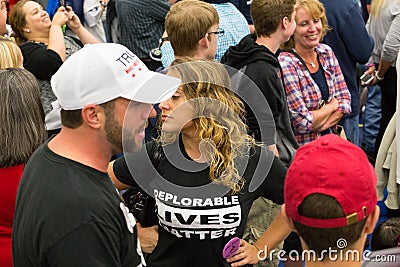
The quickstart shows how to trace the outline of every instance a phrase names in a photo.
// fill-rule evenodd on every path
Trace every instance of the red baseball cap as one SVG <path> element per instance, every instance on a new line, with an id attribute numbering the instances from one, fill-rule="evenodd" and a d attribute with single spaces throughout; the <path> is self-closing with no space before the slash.
<path id="1" fill-rule="evenodd" d="M 318 228 L 331 228 L 342 227 L 356 223 L 367 217 L 374 209 L 377 203 L 377 196 L 376 189 L 377 177 L 374 169 L 368 160 L 366 155 L 360 148 L 336 135 L 328 134 L 299 148 L 289 169 L 286 176 L 284 190 L 284 196 L 287 215 L 293 220 L 307 226 Z M 306 197 L 314 193 L 318 193 L 330 196 L 336 199 L 342 208 L 345 215 L 344 217 L 328 219 L 322 219 L 312 218 L 300 215 L 298 211 L 300 205 Z"/>

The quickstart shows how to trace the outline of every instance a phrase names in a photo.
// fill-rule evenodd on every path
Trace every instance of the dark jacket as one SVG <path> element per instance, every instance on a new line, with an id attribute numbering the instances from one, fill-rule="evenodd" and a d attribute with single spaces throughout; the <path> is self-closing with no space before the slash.
<path id="1" fill-rule="evenodd" d="M 244 100 L 247 114 L 246 117 L 249 128 L 249 133 L 253 135 L 258 141 L 262 141 L 268 145 L 273 144 L 277 145 L 280 158 L 287 166 L 293 159 L 298 144 L 292 131 L 286 97 L 281 77 L 277 73 L 281 71 L 277 58 L 269 49 L 264 46 L 256 44 L 256 35 L 248 35 L 242 39 L 238 45 L 229 48 L 220 62 L 238 70 L 245 68 L 244 72 L 250 80 L 245 79 L 241 79 L 238 91 L 239 96 Z M 276 129 L 276 135 L 273 139 L 275 133 L 272 129 L 271 120 L 274 122 Z M 251 86 L 252 81 L 257 87 Z"/>
<path id="2" fill-rule="evenodd" d="M 351 106 L 352 110 L 351 114 L 343 116 L 348 117 L 358 116 L 360 109 L 360 99 L 357 76 L 357 70 L 356 63 L 365 64 L 368 60 L 374 47 L 374 42 L 371 36 L 368 35 L 360 9 L 356 1 L 340 0 L 321 0 L 325 8 L 329 26 L 331 29 L 324 38 L 323 42 L 330 46 L 334 52 L 337 58 L 347 85 L 351 95 Z"/>

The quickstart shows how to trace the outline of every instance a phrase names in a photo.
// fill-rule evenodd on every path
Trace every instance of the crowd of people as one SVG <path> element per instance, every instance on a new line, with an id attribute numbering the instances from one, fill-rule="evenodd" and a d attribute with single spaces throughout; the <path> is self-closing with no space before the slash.
<path id="1" fill-rule="evenodd" d="M 62 1 L 0 0 L 0 142 L 2 149 L 0 156 L 0 266 L 178 266 L 317 266 L 328 264 L 335 266 L 372 266 L 381 255 L 388 256 L 387 266 L 400 261 L 400 227 L 398 210 L 394 209 L 384 221 L 377 201 L 384 199 L 386 185 L 393 203 L 400 203 L 400 178 L 396 178 L 395 128 L 400 42 L 400 2 L 396 0 L 242 0 L 103 0 L 68 0 Z M 368 89 L 365 107 L 361 105 L 360 92 Z M 365 257 L 366 248 L 374 252 Z M 332 259 L 331 250 L 337 251 Z"/>

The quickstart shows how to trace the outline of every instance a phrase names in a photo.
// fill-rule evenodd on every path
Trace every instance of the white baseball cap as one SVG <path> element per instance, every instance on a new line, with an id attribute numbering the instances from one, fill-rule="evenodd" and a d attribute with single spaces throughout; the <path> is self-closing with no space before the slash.
<path id="1" fill-rule="evenodd" d="M 75 110 L 83 108 L 86 104 L 101 104 L 120 97 L 139 102 L 154 104 L 161 102 L 171 97 L 177 89 L 180 84 L 180 79 L 155 72 L 149 70 L 139 58 L 127 48 L 123 45 L 112 43 L 102 43 L 98 44 L 88 44 L 68 58 L 51 78 L 51 86 L 57 100 L 52 103 L 53 109 L 46 117 L 46 125 L 49 130 L 56 129 L 61 127 L 60 110 Z"/>

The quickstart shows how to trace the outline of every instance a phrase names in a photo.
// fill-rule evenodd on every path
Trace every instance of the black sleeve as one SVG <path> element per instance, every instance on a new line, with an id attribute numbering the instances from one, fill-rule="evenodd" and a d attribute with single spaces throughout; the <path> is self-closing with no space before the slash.
<path id="1" fill-rule="evenodd" d="M 119 181 L 127 185 L 138 187 L 144 187 L 148 186 L 151 181 L 150 177 L 154 177 L 154 174 L 157 173 L 155 165 L 157 164 L 153 161 L 153 157 L 157 156 L 154 151 L 157 146 L 154 140 L 145 144 L 140 151 L 133 153 L 124 153 L 124 155 L 114 161 L 113 168 L 114 174 Z"/>
<path id="2" fill-rule="evenodd" d="M 268 103 L 273 115 L 275 121 L 277 121 L 284 106 L 283 103 L 284 98 L 282 97 L 283 89 L 281 82 L 276 69 L 266 63 L 262 65 L 262 61 L 257 64 L 251 64 L 247 66 L 246 73 L 250 79 L 255 82 L 255 83 L 261 91 Z"/>
<path id="3" fill-rule="evenodd" d="M 248 65 L 245 70 L 246 75 L 242 76 L 238 90 L 238 95 L 244 103 L 246 111 L 246 123 L 248 126 L 250 135 L 254 136 L 257 141 L 265 143 L 267 145 L 271 145 L 276 144 L 275 118 L 269 103 L 268 97 L 267 96 L 270 89 L 266 90 L 260 83 L 259 78 L 253 77 L 255 73 L 253 72 L 254 66 Z M 257 71 L 260 76 L 265 75 Z"/>
<path id="4" fill-rule="evenodd" d="M 118 180 L 122 183 L 132 186 L 137 186 L 133 178 L 126 162 L 125 155 L 120 157 L 114 161 L 113 168 L 114 174 Z"/>
<path id="5" fill-rule="evenodd" d="M 134 234 L 130 235 L 132 245 L 128 247 L 121 247 L 121 234 L 99 222 L 89 222 L 76 228 L 54 244 L 48 244 L 49 249 L 46 254 L 47 262 L 49 266 L 70 267 L 89 266 L 93 267 L 102 266 L 136 266 L 141 263 L 140 256 L 135 253 L 135 246 L 136 240 Z"/>
<path id="6" fill-rule="evenodd" d="M 26 42 L 20 46 L 23 55 L 24 61 L 24 68 L 31 72 L 37 79 L 48 80 L 54 75 L 63 63 L 61 58 L 54 50 L 47 49 L 45 45 L 31 42 Z"/>
<path id="7" fill-rule="evenodd" d="M 264 153 L 261 153 L 259 164 L 264 165 L 264 166 L 269 164 L 267 163 L 272 161 L 267 176 L 261 184 L 256 191 L 256 195 L 269 199 L 275 203 L 280 205 L 284 203 L 284 185 L 285 177 L 287 169 L 284 165 L 278 158 L 273 155 L 273 153 L 265 148 L 262 148 Z"/>

